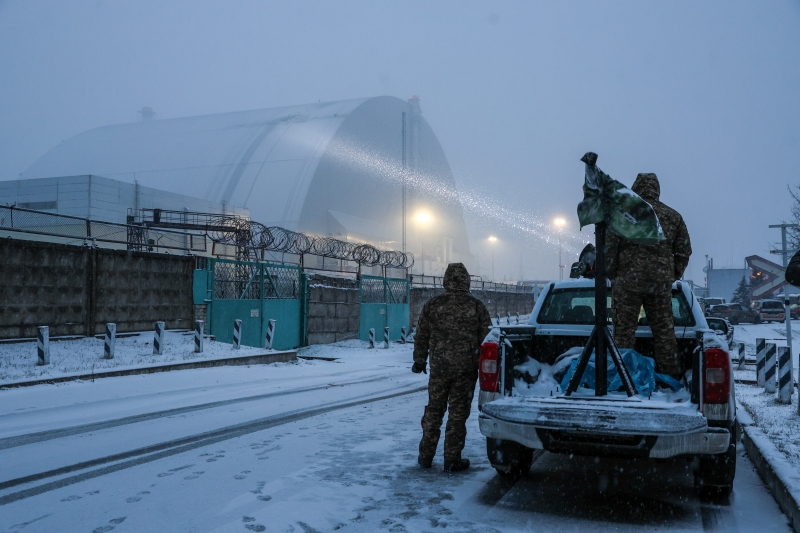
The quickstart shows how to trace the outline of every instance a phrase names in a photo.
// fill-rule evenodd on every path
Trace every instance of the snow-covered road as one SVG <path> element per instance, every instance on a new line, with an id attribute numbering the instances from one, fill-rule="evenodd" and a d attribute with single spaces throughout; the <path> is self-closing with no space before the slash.
<path id="1" fill-rule="evenodd" d="M 689 462 L 680 460 L 658 463 L 543 455 L 527 476 L 514 484 L 501 480 L 486 462 L 484 438 L 479 434 L 474 406 L 465 453 L 474 463 L 469 471 L 451 475 L 441 473 L 441 454 L 430 471 L 416 466 L 419 420 L 426 402 L 426 377 L 410 374 L 410 347 L 394 346 L 389 350 L 367 350 L 355 342 L 338 347 L 313 348 L 304 354 L 340 357 L 336 362 L 305 361 L 295 364 L 205 369 L 0 391 L 0 532 L 207 531 L 219 532 L 430 531 L 512 532 L 525 531 L 789 531 L 786 520 L 740 450 L 735 492 L 726 505 L 703 504 L 696 499 Z"/>

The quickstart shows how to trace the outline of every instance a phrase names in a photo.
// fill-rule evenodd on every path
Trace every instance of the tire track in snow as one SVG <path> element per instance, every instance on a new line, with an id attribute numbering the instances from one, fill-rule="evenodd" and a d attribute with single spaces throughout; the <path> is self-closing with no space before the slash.
<path id="1" fill-rule="evenodd" d="M 345 402 L 334 402 L 312 409 L 292 411 L 187 437 L 173 440 L 109 456 L 7 481 L 0 484 L 0 490 L 28 483 L 75 472 L 108 463 L 117 463 L 26 489 L 0 497 L 0 506 L 4 505 L 77 483 L 202 447 L 241 436 L 334 411 L 427 391 L 427 385 L 388 394 L 359 399 L 369 395 L 357 396 Z"/>
<path id="2" fill-rule="evenodd" d="M 91 432 L 126 425 L 197 411 L 211 409 L 238 403 L 256 401 L 277 396 L 283 396 L 332 388 L 384 380 L 388 379 L 393 376 L 379 376 L 375 378 L 355 380 L 338 383 L 331 383 L 283 391 L 279 391 L 244 397 L 170 409 L 104 421 L 26 434 L 0 439 L 0 450 Z M 0 490 L 6 488 L 0 482 Z"/>

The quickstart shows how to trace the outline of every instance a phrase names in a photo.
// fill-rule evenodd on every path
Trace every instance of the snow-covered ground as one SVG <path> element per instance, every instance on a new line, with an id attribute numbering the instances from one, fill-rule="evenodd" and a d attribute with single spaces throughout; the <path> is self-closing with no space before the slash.
<path id="1" fill-rule="evenodd" d="M 767 394 L 761 386 L 738 383 L 736 387 L 737 399 L 746 409 L 755 423 L 775 445 L 777 449 L 785 454 L 787 460 L 800 471 L 800 418 L 797 413 L 797 388 L 794 392 L 791 405 L 778 403 L 776 394 Z M 763 338 L 780 346 L 786 346 L 786 327 L 782 324 L 763 324 L 759 325 L 737 325 L 734 330 L 734 342 L 744 342 L 747 359 L 755 358 L 755 343 L 757 338 Z M 797 356 L 800 339 L 800 320 L 792 322 L 794 366 L 794 375 L 798 375 Z M 755 380 L 755 371 L 753 366 L 748 366 L 745 371 L 736 371 L 736 378 Z"/>
<path id="2" fill-rule="evenodd" d="M 145 332 L 133 337 L 116 338 L 115 359 L 104 359 L 104 340 L 92 337 L 69 340 L 50 340 L 50 365 L 37 366 L 36 342 L 4 343 L 0 345 L 0 384 L 27 380 L 59 377 L 75 374 L 84 374 L 105 370 L 116 370 L 134 368 L 201 359 L 213 359 L 243 356 L 267 353 L 267 350 L 243 346 L 238 350 L 234 350 L 231 345 L 205 339 L 203 353 L 194 353 L 194 338 L 192 333 L 166 331 L 162 356 L 153 354 L 153 332 Z"/>
<path id="3" fill-rule="evenodd" d="M 410 373 L 412 346 L 394 344 L 388 349 L 368 349 L 365 342 L 351 341 L 337 345 L 310 347 L 301 354 L 338 358 L 334 361 L 310 361 L 246 367 L 222 367 L 0 390 L 0 532 L 154 531 L 273 532 L 386 531 L 390 532 L 645 531 L 738 531 L 789 532 L 788 523 L 740 450 L 734 495 L 725 504 L 703 504 L 696 499 L 689 462 L 682 460 L 660 462 L 586 458 L 546 454 L 535 463 L 531 474 L 512 484 L 497 476 L 486 460 L 485 440 L 478 431 L 476 405 L 469 420 L 465 454 L 474 464 L 468 471 L 450 475 L 442 473 L 441 447 L 430 471 L 415 465 L 428 376 Z"/>

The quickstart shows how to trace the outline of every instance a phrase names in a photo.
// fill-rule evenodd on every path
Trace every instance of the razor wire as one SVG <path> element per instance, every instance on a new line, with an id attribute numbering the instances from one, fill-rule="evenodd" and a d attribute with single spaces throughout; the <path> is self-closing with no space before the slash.
<path id="1" fill-rule="evenodd" d="M 339 260 L 350 261 L 367 266 L 380 266 L 388 268 L 411 268 L 414 263 L 414 254 L 388 250 L 381 250 L 371 245 L 362 243 L 353 243 L 329 237 L 311 236 L 276 226 L 268 226 L 237 215 L 225 215 L 153 209 L 138 209 L 136 217 L 141 225 L 202 231 L 215 243 L 234 247 L 245 252 L 245 256 L 255 258 L 263 251 L 300 255 L 309 254 Z"/>

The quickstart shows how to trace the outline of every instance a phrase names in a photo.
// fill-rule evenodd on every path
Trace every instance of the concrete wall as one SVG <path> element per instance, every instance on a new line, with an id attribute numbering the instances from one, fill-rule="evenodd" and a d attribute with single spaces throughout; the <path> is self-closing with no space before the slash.
<path id="1" fill-rule="evenodd" d="M 514 316 L 517 312 L 521 315 L 530 313 L 534 306 L 535 298 L 534 293 L 519 293 L 484 291 L 471 291 L 471 293 L 485 304 L 493 319 L 498 312 L 504 318 L 507 312 Z M 424 305 L 430 298 L 444 292 L 443 288 L 417 287 L 411 287 L 410 313 L 410 324 L 412 328 L 416 326 L 420 314 Z"/>
<path id="2" fill-rule="evenodd" d="M 191 257 L 133 252 L 10 239 L 1 239 L 0 244 L 0 338 L 18 338 L 35 337 L 37 325 L 49 325 L 51 336 L 74 335 L 91 335 L 104 332 L 105 322 L 116 322 L 118 332 L 150 330 L 156 320 L 164 320 L 169 329 L 190 328 L 193 316 L 192 295 L 192 274 L 195 260 Z"/>
<path id="3" fill-rule="evenodd" d="M 307 308 L 307 339 L 308 345 L 330 343 L 357 338 L 359 329 L 359 293 L 355 279 L 331 278 L 315 274 L 309 276 L 309 281 Z"/>

